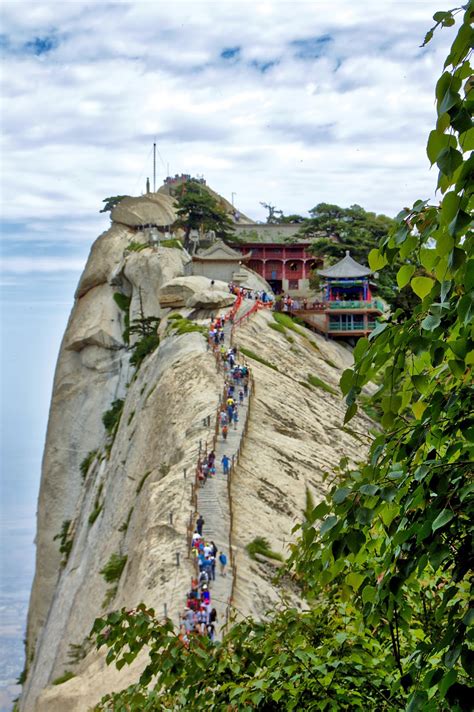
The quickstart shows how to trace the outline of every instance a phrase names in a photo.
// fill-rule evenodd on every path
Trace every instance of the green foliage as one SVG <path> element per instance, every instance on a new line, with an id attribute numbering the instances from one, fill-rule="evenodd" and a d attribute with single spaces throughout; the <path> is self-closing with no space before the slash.
<path id="1" fill-rule="evenodd" d="M 92 647 L 92 643 L 91 639 L 88 635 L 81 644 L 70 644 L 67 655 L 70 664 L 77 664 L 83 659 L 84 659 Z"/>
<path id="2" fill-rule="evenodd" d="M 269 542 L 263 537 L 256 537 L 253 541 L 246 545 L 246 549 L 251 559 L 255 559 L 257 554 L 280 561 L 284 561 L 282 555 L 278 553 L 271 550 Z"/>
<path id="3" fill-rule="evenodd" d="M 167 239 L 159 242 L 159 246 L 161 247 L 178 249 L 182 250 L 183 246 L 181 242 L 177 239 Z"/>
<path id="4" fill-rule="evenodd" d="M 159 339 L 158 334 L 154 333 L 143 337 L 133 345 L 132 350 L 133 352 L 129 362 L 138 369 L 146 356 L 153 352 L 159 346 Z"/>
<path id="5" fill-rule="evenodd" d="M 396 269 L 399 284 L 410 293 L 414 309 L 396 309 L 366 338 L 359 340 L 354 351 L 354 367 L 343 372 L 340 385 L 347 402 L 346 423 L 356 414 L 363 387 L 375 379 L 380 385 L 369 402 L 381 410 L 381 431 L 371 444 L 369 456 L 356 467 L 349 467 L 347 458 L 329 474 L 333 486 L 326 498 L 311 510 L 307 502 L 304 521 L 294 528 L 299 535 L 287 567 L 309 609 L 301 611 L 282 605 L 261 623 L 248 619 L 233 625 L 221 643 L 213 646 L 204 636 L 190 639 L 189 650 L 182 645 L 170 622 L 161 625 L 153 610 L 141 605 L 133 612 L 122 609 L 94 623 L 97 645 L 108 647 L 107 662 L 122 668 L 146 648 L 150 660 L 136 684 L 102 699 L 99 709 L 151 710 L 156 709 L 276 710 L 462 712 L 472 709 L 473 645 L 472 575 L 473 503 L 472 463 L 474 446 L 472 365 L 474 361 L 472 318 L 474 307 L 474 265 L 471 215 L 473 159 L 463 149 L 469 140 L 466 116 L 470 117 L 469 77 L 472 72 L 468 59 L 473 40 L 471 2 L 463 10 L 463 19 L 436 90 L 438 117 L 436 129 L 441 135 L 430 139 L 428 153 L 439 169 L 440 206 L 419 201 L 399 214 L 391 231 L 381 237 L 378 253 L 371 256 L 383 271 Z M 452 25 L 453 13 L 435 13 L 436 24 Z"/>
<path id="6" fill-rule="evenodd" d="M 83 481 L 85 479 L 91 465 L 99 454 L 99 450 L 91 450 L 87 455 L 82 461 L 80 465 L 80 469 Z"/>
<path id="7" fill-rule="evenodd" d="M 127 517 L 126 521 L 119 527 L 119 531 L 122 532 L 126 532 L 128 529 L 129 523 L 134 510 L 134 507 L 132 506 L 129 511 Z"/>
<path id="8" fill-rule="evenodd" d="M 124 568 L 127 561 L 127 556 L 114 553 L 110 557 L 107 563 L 100 571 L 104 578 L 107 583 L 113 583 L 119 580 L 122 574 Z"/>
<path id="9" fill-rule="evenodd" d="M 339 395 L 338 391 L 337 391 L 331 386 L 318 377 L 311 374 L 309 374 L 307 378 L 310 385 L 319 388 L 323 389 L 325 391 L 334 395 Z"/>
<path id="10" fill-rule="evenodd" d="M 191 179 L 183 183 L 177 190 L 176 210 L 178 217 L 177 226 L 185 229 L 185 247 L 189 246 L 189 236 L 191 229 L 196 229 L 201 232 L 213 230 L 218 237 L 232 237 L 233 223 L 225 210 L 203 184 Z"/>
<path id="11" fill-rule="evenodd" d="M 94 507 L 94 508 L 88 518 L 88 522 L 90 526 L 92 526 L 98 517 L 101 512 L 103 508 L 103 503 L 97 503 L 97 501 Z"/>
<path id="12" fill-rule="evenodd" d="M 62 562 L 63 567 L 66 564 L 70 554 L 73 545 L 74 539 L 70 532 L 71 524 L 71 520 L 64 520 L 62 524 L 61 531 L 54 536 L 53 540 L 59 540 L 60 544 L 59 546 L 59 550 L 64 556 Z"/>
<path id="13" fill-rule="evenodd" d="M 102 602 L 102 608 L 103 610 L 107 609 L 116 596 L 118 588 L 117 584 L 107 589 Z"/>
<path id="14" fill-rule="evenodd" d="M 118 196 L 113 196 L 106 198 L 102 201 L 105 204 L 103 208 L 99 211 L 100 213 L 111 212 L 113 208 L 125 198 L 131 197 L 127 195 L 120 195 Z"/>
<path id="15" fill-rule="evenodd" d="M 346 209 L 333 204 L 320 203 L 310 210 L 311 218 L 303 224 L 300 230 L 300 237 L 313 238 L 312 252 L 325 255 L 332 263 L 342 258 L 346 250 L 350 250 L 351 256 L 360 263 L 367 264 L 369 255 L 395 226 L 394 220 L 386 216 L 365 211 L 361 206 L 355 204 Z M 400 293 L 396 286 L 396 265 L 378 276 L 377 283 L 379 295 L 394 307 L 411 308 L 413 301 L 409 293 Z M 316 290 L 320 289 L 320 277 L 316 274 L 312 274 L 310 281 L 311 288 Z M 371 270 L 381 269 L 378 265 L 370 264 Z"/>
<path id="16" fill-rule="evenodd" d="M 132 240 L 127 246 L 126 250 L 133 252 L 139 252 L 151 246 L 148 244 L 135 241 Z"/>
<path id="17" fill-rule="evenodd" d="M 27 678 L 28 670 L 26 665 L 26 663 L 24 668 L 18 677 L 16 681 L 16 684 L 23 686 Z"/>
<path id="18" fill-rule="evenodd" d="M 168 331 L 178 335 L 195 332 L 200 333 L 207 339 L 208 335 L 207 327 L 202 325 L 197 324 L 190 320 L 179 315 L 173 315 L 169 318 Z"/>
<path id="19" fill-rule="evenodd" d="M 250 350 L 246 348 L 241 346 L 239 351 L 244 355 L 255 360 L 264 365 L 278 372 L 278 367 L 266 360 L 257 354 Z"/>
<path id="20" fill-rule="evenodd" d="M 319 351 L 318 347 L 310 336 L 308 332 L 298 327 L 301 326 L 305 326 L 304 322 L 300 318 L 292 316 L 286 313 L 282 312 L 277 312 L 273 312 L 273 317 L 276 322 L 287 329 L 291 330 L 306 339 L 315 349 Z"/>
<path id="21" fill-rule="evenodd" d="M 128 313 L 130 307 L 131 301 L 131 297 L 125 295 L 120 292 L 115 292 L 113 295 L 113 299 L 121 310 Z"/>
<path id="22" fill-rule="evenodd" d="M 145 482 L 147 478 L 148 478 L 152 471 L 150 470 L 143 475 L 136 489 L 136 494 L 138 495 L 142 489 Z"/>
<path id="23" fill-rule="evenodd" d="M 51 685 L 58 685 L 62 684 L 75 677 L 76 675 L 71 671 L 65 671 L 61 676 L 52 681 Z"/>
<path id="24" fill-rule="evenodd" d="M 117 399 L 112 402 L 111 408 L 104 413 L 102 417 L 102 421 L 104 426 L 106 430 L 109 435 L 113 435 L 116 431 L 118 427 L 123 410 L 124 404 L 124 399 Z"/>
<path id="25" fill-rule="evenodd" d="M 270 323 L 269 325 L 272 329 L 281 333 L 286 336 L 286 330 L 284 326 L 280 324 L 276 323 Z"/>

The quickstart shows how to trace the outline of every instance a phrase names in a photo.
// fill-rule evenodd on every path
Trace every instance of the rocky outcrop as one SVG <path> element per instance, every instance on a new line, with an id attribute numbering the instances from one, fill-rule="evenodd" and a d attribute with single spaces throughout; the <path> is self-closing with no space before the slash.
<path id="1" fill-rule="evenodd" d="M 182 250 L 162 248 L 123 253 L 130 234 L 112 228 L 95 243 L 91 254 L 96 256 L 101 268 L 89 260 L 65 334 L 56 371 L 44 459 L 38 511 L 37 564 L 30 605 L 27 636 L 28 672 L 20 707 L 22 712 L 82 712 L 93 706 L 106 692 L 130 685 L 145 662 L 142 656 L 119 672 L 106 666 L 103 651 L 96 652 L 87 637 L 95 618 L 114 608 L 134 607 L 142 600 L 177 621 L 192 571 L 187 555 L 186 531 L 192 515 L 191 482 L 200 443 L 212 438 L 216 411 L 223 385 L 203 334 L 195 331 L 176 336 L 163 318 L 160 346 L 146 357 L 137 373 L 129 364 L 129 352 L 121 339 L 126 314 L 113 297 L 117 291 L 130 298 L 129 319 L 143 308 L 144 314 L 165 317 L 170 307 L 181 307 L 188 316 L 205 320 L 222 305 L 234 301 L 223 282 L 212 286 L 206 277 L 182 277 L 187 257 Z M 255 386 L 242 453 L 231 484 L 233 521 L 232 543 L 238 568 L 233 601 L 240 614 L 261 616 L 280 599 L 274 579 L 275 563 L 263 557 L 250 559 L 244 546 L 258 536 L 267 538 L 272 549 L 286 554 L 293 525 L 301 520 L 307 488 L 317 500 L 325 490 L 322 474 L 344 455 L 355 461 L 365 453 L 370 420 L 359 414 L 348 429 L 343 427 L 344 404 L 336 389 L 342 371 L 353 361 L 349 350 L 300 327 L 282 332 L 269 312 L 260 312 L 236 328 L 236 342 L 247 351 Z M 101 572 L 114 554 L 126 558 L 123 573 L 108 584 Z M 101 416 L 120 398 L 124 404 L 116 426 L 106 433 Z M 51 683 L 69 669 L 75 676 L 58 686 Z M 57 535 L 63 532 L 69 555 L 60 553 Z M 116 243 L 117 256 L 109 243 Z"/>
<path id="2" fill-rule="evenodd" d="M 170 226 L 176 221 L 177 217 L 173 199 L 162 193 L 150 193 L 139 197 L 127 197 L 120 201 L 113 209 L 111 215 L 113 222 L 123 224 L 129 227 L 140 227 L 145 225 L 166 226 Z"/>
<path id="3" fill-rule="evenodd" d="M 112 226 L 97 239 L 92 246 L 87 263 L 76 290 L 75 298 L 80 298 L 86 294 L 92 288 L 108 282 L 115 269 L 122 261 L 124 251 L 132 239 L 134 239 L 135 231 L 123 225 L 112 224 Z"/>
<path id="4" fill-rule="evenodd" d="M 299 331 L 287 330 L 285 335 L 271 328 L 275 323 L 271 313 L 259 312 L 236 328 L 235 342 L 271 365 L 247 357 L 254 376 L 255 391 L 249 415 L 248 431 L 241 457 L 232 482 L 233 532 L 232 537 L 238 572 L 234 600 L 237 614 L 252 614 L 259 619 L 281 601 L 274 583 L 275 565 L 271 562 L 250 559 L 244 547 L 257 537 L 267 538 L 272 550 L 288 556 L 288 544 L 295 539 L 291 532 L 295 524 L 302 521 L 307 487 L 316 503 L 328 486 L 323 480 L 323 474 L 339 463 L 340 457 L 347 456 L 353 462 L 359 461 L 367 450 L 369 430 L 374 424 L 363 413 L 355 417 L 348 428 L 343 427 L 345 404 L 337 388 L 342 371 L 353 363 L 351 351 L 334 341 L 328 341 L 303 327 L 296 327 Z M 327 387 L 310 386 L 308 375 L 316 376 Z"/>
<path id="5" fill-rule="evenodd" d="M 215 308 L 232 304 L 235 300 L 235 296 L 229 293 L 228 285 L 225 282 L 217 281 L 211 286 L 211 279 L 201 276 L 189 276 L 187 277 L 179 277 L 169 281 L 161 289 L 159 295 L 159 302 L 162 307 L 178 308 L 187 306 L 196 308 L 203 307 Z"/>

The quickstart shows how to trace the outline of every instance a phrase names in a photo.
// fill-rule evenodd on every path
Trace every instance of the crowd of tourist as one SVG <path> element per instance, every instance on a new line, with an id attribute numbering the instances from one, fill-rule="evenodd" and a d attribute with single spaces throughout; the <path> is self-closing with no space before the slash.
<path id="1" fill-rule="evenodd" d="M 195 560 L 197 575 L 191 582 L 191 587 L 187 595 L 186 608 L 181 617 L 179 638 L 184 645 L 189 646 L 190 635 L 207 636 L 212 642 L 215 638 L 215 628 L 217 620 L 217 611 L 212 606 L 211 586 L 216 577 L 216 564 L 218 559 L 220 567 L 220 576 L 226 576 L 227 557 L 223 551 L 219 553 L 214 541 L 207 541 L 203 535 L 204 520 L 201 515 L 197 519 L 195 531 L 192 538 L 192 553 Z"/>
<path id="2" fill-rule="evenodd" d="M 255 290 L 248 288 L 242 287 L 232 282 L 229 285 L 229 290 L 232 294 L 239 295 L 244 299 L 248 299 L 258 301 L 265 303 L 273 301 L 273 295 L 269 294 L 264 290 Z"/>

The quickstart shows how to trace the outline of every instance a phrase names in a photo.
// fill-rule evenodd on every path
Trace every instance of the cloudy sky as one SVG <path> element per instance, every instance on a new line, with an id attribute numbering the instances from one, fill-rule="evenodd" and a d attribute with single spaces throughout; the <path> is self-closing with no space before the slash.
<path id="1" fill-rule="evenodd" d="M 32 522 L 53 368 L 77 280 L 92 241 L 108 225 L 108 217 L 98 212 L 106 195 L 141 193 L 152 170 L 152 143 L 158 146 L 157 185 L 168 172 L 204 175 L 210 185 L 250 216 L 265 219 L 259 201 L 270 202 L 287 213 L 304 212 L 322 200 L 394 214 L 405 204 L 431 196 L 437 175 L 429 169 L 423 146 L 434 121 L 434 86 L 454 30 L 443 30 L 426 49 L 419 48 L 434 11 L 452 6 L 445 0 L 354 0 L 181 2 L 18 1 L 2 3 L 1 176 L 2 200 L 2 347 L 3 515 L 5 520 Z"/>

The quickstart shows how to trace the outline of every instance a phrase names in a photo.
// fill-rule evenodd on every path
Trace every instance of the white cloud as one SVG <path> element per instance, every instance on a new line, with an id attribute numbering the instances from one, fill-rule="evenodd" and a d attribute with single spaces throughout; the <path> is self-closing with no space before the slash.
<path id="1" fill-rule="evenodd" d="M 0 257 L 0 273 L 9 274 L 23 274 L 35 272 L 45 273 L 50 272 L 78 272 L 85 267 L 85 259 L 63 258 L 59 257 L 55 258 L 7 257 Z"/>
<path id="2" fill-rule="evenodd" d="M 304 212 L 322 200 L 348 205 L 357 202 L 369 209 L 394 215 L 401 205 L 432 194 L 435 180 L 424 154 L 424 143 L 434 121 L 433 88 L 453 32 L 443 30 L 424 51 L 419 48 L 434 11 L 451 4 L 440 0 L 369 2 L 355 4 L 348 0 L 292 3 L 280 2 L 165 3 L 147 2 L 44 2 L 3 4 L 3 27 L 9 43 L 4 61 L 2 130 L 4 134 L 3 163 L 4 219 L 25 223 L 58 226 L 79 242 L 92 242 L 101 221 L 97 213 L 105 195 L 143 192 L 146 176 L 151 174 L 150 148 L 155 136 L 164 164 L 170 164 L 170 171 L 205 175 L 210 185 L 227 197 L 236 192 L 236 204 L 247 214 L 263 219 L 260 200 L 274 203 L 286 212 Z M 54 37 L 58 45 L 38 55 L 23 49 L 27 43 Z M 240 47 L 240 52 L 228 61 L 220 57 L 224 48 Z M 316 56 L 302 60 L 304 41 Z M 160 160 L 158 184 L 166 172 Z M 45 229 L 35 231 L 44 239 Z"/>

